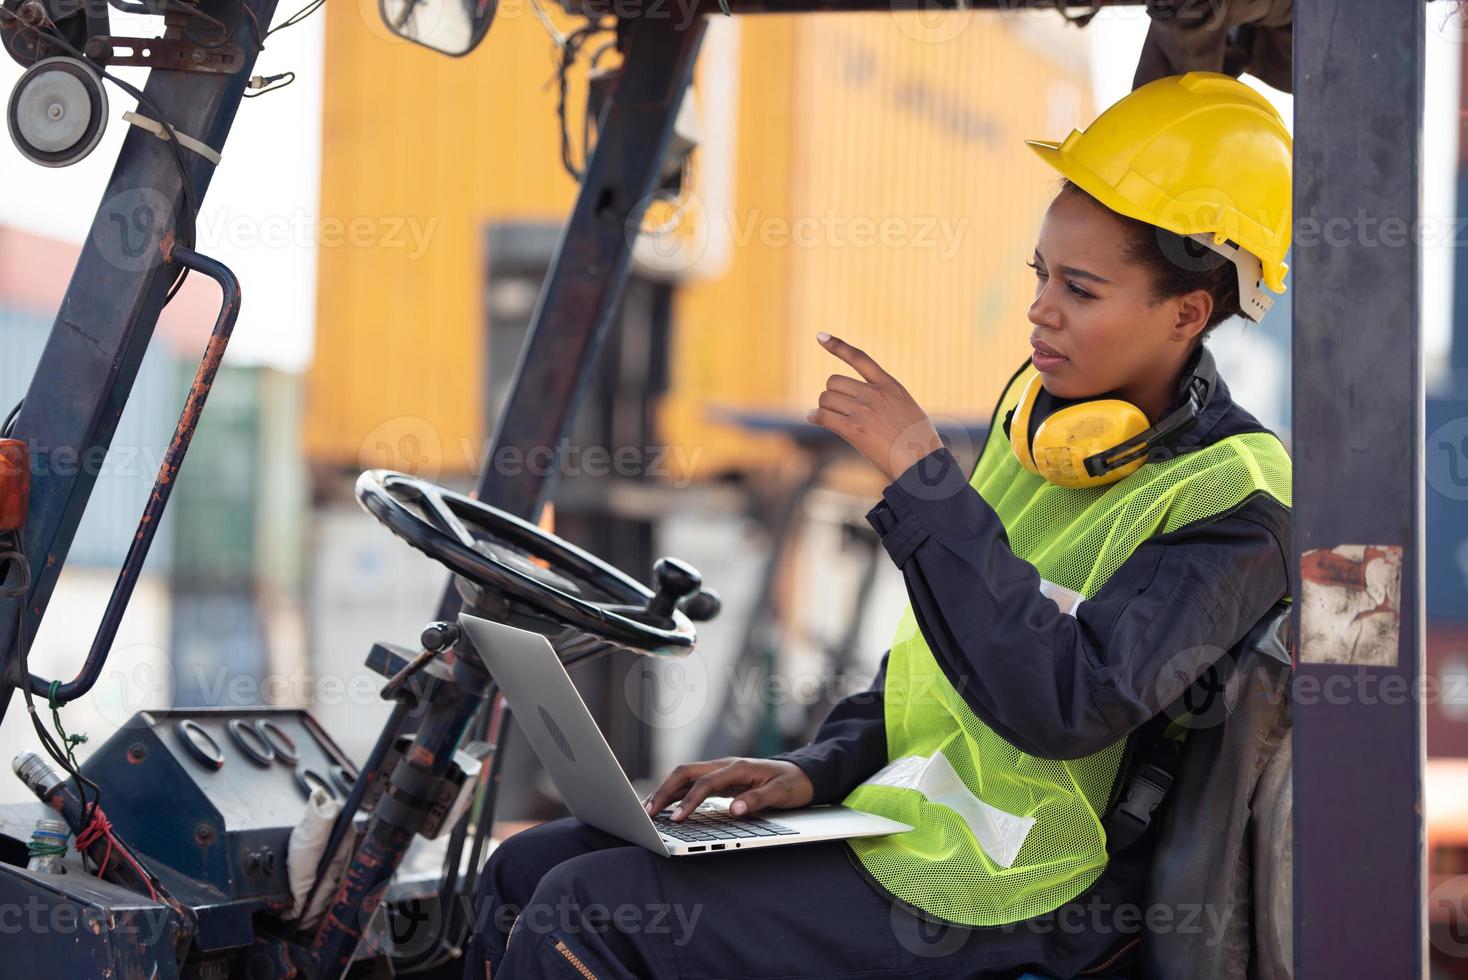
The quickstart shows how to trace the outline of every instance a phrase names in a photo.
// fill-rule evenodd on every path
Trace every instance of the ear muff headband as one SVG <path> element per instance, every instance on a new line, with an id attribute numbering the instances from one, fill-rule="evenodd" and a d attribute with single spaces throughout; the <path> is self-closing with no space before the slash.
<path id="1" fill-rule="evenodd" d="M 1216 385 L 1216 364 L 1210 351 L 1205 347 L 1200 345 L 1191 370 L 1185 373 L 1179 387 L 1180 406 L 1151 427 L 1104 452 L 1087 458 L 1086 467 L 1088 473 L 1099 475 L 1138 459 L 1145 460 L 1154 445 L 1165 444 L 1189 430 L 1210 400 Z"/>
<path id="2" fill-rule="evenodd" d="M 1037 371 L 1025 385 L 1017 405 L 1006 414 L 1003 425 L 1006 436 L 1011 441 L 1013 453 L 1023 468 L 1037 475 L 1041 475 L 1031 455 L 1030 448 L 1030 441 L 1034 426 L 1031 424 L 1037 393 L 1045 391 L 1040 382 L 1040 376 Z M 1013 426 L 1012 422 L 1015 418 L 1019 418 L 1019 426 Z"/>

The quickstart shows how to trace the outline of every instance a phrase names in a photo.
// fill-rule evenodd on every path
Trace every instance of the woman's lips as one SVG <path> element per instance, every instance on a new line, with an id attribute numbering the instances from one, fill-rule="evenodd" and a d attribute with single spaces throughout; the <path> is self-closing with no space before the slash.
<path id="1" fill-rule="evenodd" d="M 1031 360 L 1036 369 L 1044 374 L 1054 371 L 1069 359 L 1059 355 L 1044 352 L 1037 347 L 1033 352 Z"/>

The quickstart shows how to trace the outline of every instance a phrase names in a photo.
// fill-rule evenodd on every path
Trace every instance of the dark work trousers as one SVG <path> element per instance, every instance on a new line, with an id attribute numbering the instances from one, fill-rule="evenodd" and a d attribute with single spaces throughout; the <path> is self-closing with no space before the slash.
<path id="1" fill-rule="evenodd" d="M 924 921 L 881 891 L 844 842 L 825 842 L 667 859 L 568 817 L 521 831 L 497 846 L 485 866 L 476 897 L 474 936 L 466 952 L 466 980 L 734 980 L 738 978 L 1012 978 L 1030 972 L 1049 977 L 1070 977 L 1101 964 L 1117 951 L 1135 949 L 1141 917 L 1098 899 L 1096 887 L 1050 915 L 1009 926 L 976 929 Z M 1139 885 L 1143 869 L 1113 861 L 1102 881 L 1113 895 Z"/>

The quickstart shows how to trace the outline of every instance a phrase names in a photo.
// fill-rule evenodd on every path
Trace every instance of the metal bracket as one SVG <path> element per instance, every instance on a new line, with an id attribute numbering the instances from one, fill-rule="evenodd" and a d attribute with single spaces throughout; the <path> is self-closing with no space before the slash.
<path id="1" fill-rule="evenodd" d="M 237 45 L 231 44 L 206 48 L 184 38 L 141 38 L 103 35 L 89 39 L 84 49 L 85 56 L 104 66 L 137 66 L 187 72 L 222 74 L 235 74 L 245 62 L 243 50 Z"/>
<path id="2" fill-rule="evenodd" d="M 92 23 L 85 17 L 78 16 L 63 18 L 59 23 L 54 21 L 46 4 L 38 0 L 3 0 L 4 13 L 0 15 L 0 43 L 15 62 L 23 67 L 28 67 L 49 57 L 72 57 L 63 44 L 48 35 L 47 31 L 55 31 L 65 43 L 79 49 L 85 42 Z M 102 29 L 106 29 L 105 5 L 101 19 Z"/>

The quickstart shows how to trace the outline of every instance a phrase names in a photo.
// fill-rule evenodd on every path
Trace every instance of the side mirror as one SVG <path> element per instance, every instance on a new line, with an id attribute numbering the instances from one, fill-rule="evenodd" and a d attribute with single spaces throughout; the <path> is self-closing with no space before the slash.
<path id="1" fill-rule="evenodd" d="M 467 54 L 477 46 L 489 29 L 496 13 L 498 0 L 379 0 L 379 13 L 387 29 L 397 36 L 447 55 L 458 57 Z"/>

